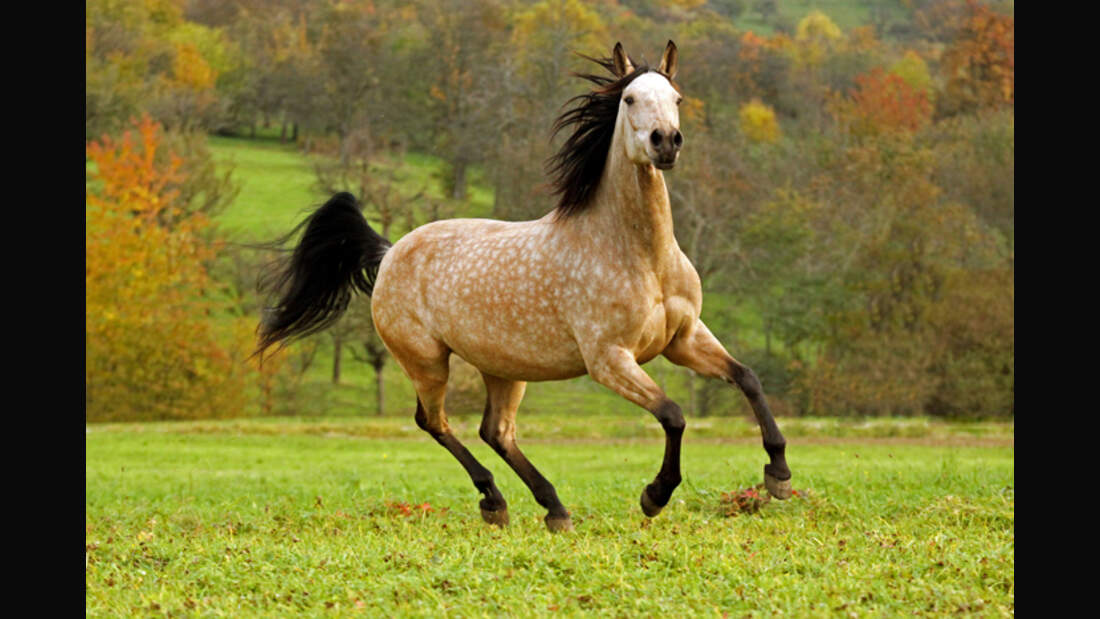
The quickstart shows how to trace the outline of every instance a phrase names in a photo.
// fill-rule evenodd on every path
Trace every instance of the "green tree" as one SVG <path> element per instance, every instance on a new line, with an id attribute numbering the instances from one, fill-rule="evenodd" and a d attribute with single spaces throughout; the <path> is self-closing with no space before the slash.
<path id="1" fill-rule="evenodd" d="M 430 56 L 422 69 L 430 76 L 430 112 L 437 148 L 447 161 L 447 169 L 444 176 L 446 193 L 455 200 L 465 200 L 467 196 L 469 170 L 472 165 L 483 162 L 499 138 L 498 117 L 500 82 L 505 78 L 500 74 L 498 56 L 506 29 L 503 5 L 497 0 L 479 0 L 475 2 L 449 0 L 420 3 L 417 16 L 432 43 Z"/>

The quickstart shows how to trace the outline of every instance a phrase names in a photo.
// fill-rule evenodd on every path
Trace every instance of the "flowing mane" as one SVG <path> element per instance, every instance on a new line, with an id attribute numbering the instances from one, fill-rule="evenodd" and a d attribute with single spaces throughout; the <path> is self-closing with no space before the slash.
<path id="1" fill-rule="evenodd" d="M 634 64 L 635 70 L 623 76 L 616 75 L 612 58 L 597 59 L 581 55 L 587 59 L 595 62 L 610 72 L 612 76 L 575 73 L 576 76 L 596 84 L 597 88 L 587 93 L 571 98 L 565 105 L 575 104 L 560 115 L 553 125 L 552 138 L 565 128 L 573 127 L 573 132 L 547 163 L 547 171 L 550 176 L 554 194 L 560 196 L 555 210 L 559 217 L 567 217 L 583 211 L 589 206 L 601 179 L 613 136 L 622 92 L 636 78 L 650 71 L 658 72 L 668 78 L 669 76 L 645 65 Z"/>

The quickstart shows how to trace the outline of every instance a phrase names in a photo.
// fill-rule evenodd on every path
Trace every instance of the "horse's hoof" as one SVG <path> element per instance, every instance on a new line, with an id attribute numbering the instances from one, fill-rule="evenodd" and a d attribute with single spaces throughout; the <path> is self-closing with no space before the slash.
<path id="1" fill-rule="evenodd" d="M 765 470 L 764 478 L 767 491 L 773 497 L 780 500 L 787 500 L 792 494 L 792 489 L 790 477 L 785 480 L 781 480 L 769 473 Z"/>
<path id="2" fill-rule="evenodd" d="M 484 521 L 489 524 L 497 525 L 501 527 L 506 527 L 509 523 L 509 518 L 507 508 L 494 511 L 491 511 L 481 508 L 481 514 Z"/>
<path id="3" fill-rule="evenodd" d="M 548 514 L 545 518 L 544 521 L 549 531 L 554 532 L 573 531 L 574 527 L 570 515 L 554 517 Z"/>
<path id="4" fill-rule="evenodd" d="M 658 505 L 651 500 L 646 489 L 644 489 L 640 501 L 643 513 L 650 518 L 654 517 L 662 511 L 663 506 Z"/>

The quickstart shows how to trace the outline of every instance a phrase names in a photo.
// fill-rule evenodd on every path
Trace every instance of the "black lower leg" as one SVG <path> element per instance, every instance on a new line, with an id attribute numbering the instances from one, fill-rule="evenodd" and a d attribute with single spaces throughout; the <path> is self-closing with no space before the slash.
<path id="1" fill-rule="evenodd" d="M 499 511 L 507 508 L 507 504 L 496 485 L 492 474 L 476 460 L 472 454 L 463 446 L 453 434 L 447 433 L 435 438 L 438 442 L 449 450 L 463 466 L 470 476 L 475 488 L 485 496 L 479 503 L 482 509 L 488 511 Z"/>
<path id="2" fill-rule="evenodd" d="M 546 509 L 550 518 L 568 518 L 569 514 L 557 495 L 554 487 L 530 462 L 513 441 L 490 436 L 483 436 L 487 443 L 496 451 L 524 482 L 531 491 L 537 503 Z"/>
<path id="3" fill-rule="evenodd" d="M 781 481 L 790 479 L 791 473 L 785 459 L 785 450 L 786 442 L 766 402 L 760 382 L 754 372 L 749 368 L 736 362 L 731 362 L 730 369 L 734 380 L 748 399 L 761 430 L 764 448 L 769 456 L 771 463 L 765 466 L 765 472 Z"/>
<path id="4" fill-rule="evenodd" d="M 468 473 L 476 489 L 485 496 L 479 504 L 483 510 L 493 512 L 503 510 L 507 508 L 506 502 L 499 490 L 495 485 L 494 478 L 490 471 L 480 464 L 476 459 L 455 436 L 448 431 L 439 432 L 432 429 L 428 426 L 426 416 L 418 399 L 418 406 L 416 416 L 416 421 L 419 427 L 429 433 L 438 443 L 444 447 L 455 457 Z"/>
<path id="5" fill-rule="evenodd" d="M 680 407 L 670 400 L 664 400 L 653 412 L 660 422 L 666 434 L 666 446 L 661 468 L 654 481 L 646 487 L 643 499 L 643 510 L 649 515 L 654 515 L 667 504 L 674 490 L 681 483 L 680 461 L 681 441 L 683 432 L 686 425 Z"/>

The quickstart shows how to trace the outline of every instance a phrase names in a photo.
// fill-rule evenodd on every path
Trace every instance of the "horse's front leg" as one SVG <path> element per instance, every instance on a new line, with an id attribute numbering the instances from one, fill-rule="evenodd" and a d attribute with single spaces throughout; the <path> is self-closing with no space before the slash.
<path id="1" fill-rule="evenodd" d="M 704 376 L 718 378 L 737 385 L 748 399 L 761 430 L 764 447 L 771 460 L 764 468 L 766 486 L 770 494 L 778 499 L 787 499 L 791 494 L 791 473 L 785 459 L 785 441 L 766 402 L 759 380 L 750 368 L 735 360 L 702 322 L 698 319 L 694 324 L 678 333 L 663 354 L 672 362 L 689 368 Z"/>
<path id="2" fill-rule="evenodd" d="M 656 516 L 669 501 L 672 493 L 681 481 L 680 462 L 681 440 L 686 423 L 679 406 L 668 398 L 665 394 L 638 364 L 632 353 L 625 349 L 616 347 L 603 352 L 588 364 L 588 372 L 594 380 L 608 387 L 620 395 L 651 412 L 659 421 L 666 434 L 666 444 L 662 466 L 654 481 L 645 488 L 641 496 L 641 505 L 646 517 Z"/>

